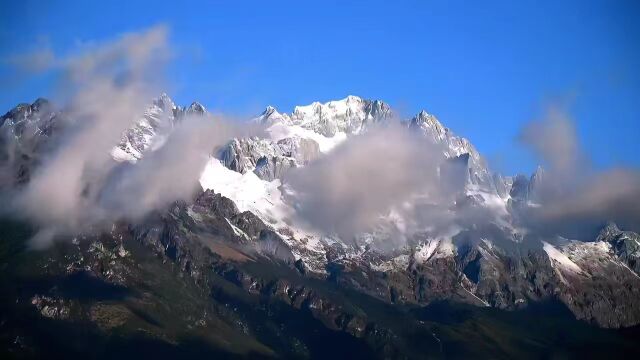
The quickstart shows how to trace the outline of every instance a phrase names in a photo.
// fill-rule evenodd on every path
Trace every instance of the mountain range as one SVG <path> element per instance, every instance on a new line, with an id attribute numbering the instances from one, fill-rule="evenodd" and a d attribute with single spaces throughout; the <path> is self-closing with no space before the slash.
<path id="1" fill-rule="evenodd" d="M 161 356 L 214 354 L 231 357 L 356 357 L 411 358 L 526 357 L 639 353 L 635 339 L 640 318 L 640 236 L 611 222 L 599 224 L 599 232 L 577 240 L 561 234 L 537 233 L 526 226 L 530 210 L 545 206 L 541 199 L 545 182 L 554 181 L 540 166 L 533 175 L 504 176 L 491 171 L 486 161 L 468 139 L 458 136 L 425 110 L 405 120 L 383 101 L 350 96 L 345 99 L 296 107 L 288 114 L 269 106 L 249 123 L 262 129 L 256 134 L 232 139 L 209 153 L 193 197 L 150 212 L 141 219 L 119 219 L 106 229 L 60 234 L 51 248 L 35 251 L 28 248 L 29 240 L 39 231 L 38 225 L 8 212 L 2 216 L 2 343 L 10 354 L 22 357 L 39 356 L 49 351 L 60 356 L 86 354 L 101 348 L 108 355 L 130 356 L 149 350 Z M 27 185 L 67 133 L 68 113 L 40 98 L 31 104 L 20 104 L 0 118 L 0 187 L 6 199 Z M 178 107 L 168 95 L 162 93 L 111 149 L 112 162 L 132 166 L 162 148 L 176 128 L 193 115 L 220 122 L 199 103 Z M 322 208 L 324 221 L 318 222 L 316 204 L 326 205 L 323 199 L 346 180 L 355 200 L 369 204 L 384 196 L 359 180 L 360 162 L 370 163 L 375 178 L 389 161 L 399 163 L 391 169 L 414 169 L 434 175 L 434 187 L 417 187 L 382 210 L 368 216 L 354 232 L 337 225 L 358 222 L 358 207 Z M 346 161 L 366 140 L 386 131 L 407 133 L 419 139 L 420 149 L 438 161 L 432 170 L 420 155 L 394 156 L 406 138 L 382 135 L 389 147 L 364 153 L 371 156 L 346 167 L 331 164 Z M 62 344 L 59 334 L 73 334 L 90 346 Z M 329 193 L 313 194 L 318 180 Z"/>

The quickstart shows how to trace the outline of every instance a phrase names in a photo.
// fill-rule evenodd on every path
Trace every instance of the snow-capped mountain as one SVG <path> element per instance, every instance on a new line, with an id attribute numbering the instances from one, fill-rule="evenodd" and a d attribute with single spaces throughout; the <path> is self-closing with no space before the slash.
<path id="1" fill-rule="evenodd" d="M 288 169 L 301 166 L 331 150 L 340 143 L 367 130 L 372 125 L 396 120 L 390 107 L 382 101 L 364 100 L 355 96 L 349 96 L 344 99 L 321 104 L 317 102 L 307 106 L 297 106 L 291 114 L 282 113 L 270 106 L 254 121 L 267 125 L 268 137 L 263 139 L 255 138 L 234 139 L 218 156 L 222 163 L 229 169 L 240 173 L 257 187 L 260 183 L 255 177 L 263 181 L 259 188 L 278 188 L 283 177 Z M 446 157 L 459 162 L 467 169 L 467 195 L 472 197 L 484 206 L 497 208 L 500 216 L 504 215 L 508 198 L 508 190 L 503 188 L 500 194 L 481 156 L 468 140 L 454 135 L 452 131 L 444 127 L 434 116 L 423 111 L 411 119 L 401 122 L 405 126 L 420 133 L 434 143 L 442 145 Z M 310 252 L 315 258 L 304 258 L 310 268 L 321 273 L 326 266 L 326 250 L 318 251 L 318 244 L 333 246 L 334 237 L 304 230 L 302 237 L 315 239 L 312 251 L 298 239 L 289 239 L 289 244 L 301 254 Z M 275 201 L 256 198 L 249 203 L 268 203 L 274 206 L 261 206 L 262 210 L 254 209 L 265 221 L 278 224 L 288 234 L 292 227 L 285 225 L 283 219 L 276 219 L 272 214 L 289 214 L 286 222 L 290 222 L 295 212 L 292 205 L 279 199 Z M 217 182 L 210 179 L 229 177 L 216 165 L 212 165 L 203 173 L 202 186 L 208 189 L 208 184 Z M 227 191 L 224 186 L 217 185 L 211 188 L 234 200 L 235 191 Z M 362 251 L 349 248 L 342 250 L 348 253 Z M 294 224 L 293 229 L 306 228 L 301 224 Z"/>
<path id="2" fill-rule="evenodd" d="M 125 161 L 135 161 L 141 158 L 143 153 L 149 149 L 153 150 L 162 146 L 164 138 L 171 130 L 175 124 L 178 109 L 171 99 L 165 94 L 161 94 L 145 112 L 143 117 L 136 122 L 135 126 L 128 130 L 123 136 L 121 143 L 112 150 L 112 155 L 116 160 Z"/>
<path id="3" fill-rule="evenodd" d="M 285 125 L 289 127 L 299 127 L 313 132 L 328 138 L 332 138 L 340 134 L 356 134 L 371 124 L 391 119 L 393 115 L 389 106 L 379 100 L 366 100 L 356 96 L 348 96 L 344 99 L 324 103 L 316 102 L 306 106 L 296 106 L 291 114 L 279 113 L 275 108 L 268 106 L 265 110 L 256 120 L 261 123 Z"/>
<path id="4" fill-rule="evenodd" d="M 140 159 L 147 150 L 152 151 L 161 147 L 166 139 L 166 137 L 172 130 L 178 121 L 184 116 L 191 113 L 202 114 L 206 112 L 205 107 L 196 102 L 192 103 L 189 107 L 185 108 L 176 106 L 172 99 L 166 93 L 162 93 L 157 99 L 153 100 L 152 105 L 147 108 L 142 118 L 137 121 L 134 126 L 127 130 L 123 135 L 122 140 L 118 146 L 114 147 L 111 153 L 112 157 L 118 161 L 135 161 Z"/>
<path id="5" fill-rule="evenodd" d="M 566 297 L 566 301 L 578 316 L 591 319 L 607 326 L 615 326 L 620 320 L 582 307 L 586 304 L 572 302 L 576 287 L 598 288 L 602 285 L 584 272 L 576 272 L 579 263 L 590 272 L 611 271 L 622 281 L 638 282 L 637 272 L 629 270 L 623 259 L 609 248 L 607 241 L 595 244 L 573 241 L 573 245 L 541 243 L 536 260 L 519 260 L 521 269 L 514 273 L 509 264 L 513 261 L 513 250 L 522 239 L 523 233 L 517 230 L 511 219 L 512 208 L 535 205 L 537 185 L 544 176 L 541 167 L 529 179 L 521 176 L 513 178 L 490 173 L 484 160 L 469 140 L 457 136 L 434 116 L 423 111 L 402 123 L 444 147 L 444 156 L 462 163 L 469 172 L 463 196 L 472 200 L 459 202 L 457 206 L 481 206 L 495 214 L 495 221 L 486 229 L 451 228 L 437 233 L 427 231 L 410 235 L 411 239 L 406 246 L 390 253 L 377 253 L 373 245 L 376 236 L 385 237 L 386 233 L 363 234 L 364 241 L 355 246 L 327 234 L 316 233 L 290 221 L 295 209 L 276 195 L 283 175 L 290 167 L 304 166 L 306 161 L 330 151 L 338 144 L 364 131 L 372 124 L 391 120 L 393 113 L 389 106 L 380 101 L 372 101 L 350 96 L 342 100 L 296 107 L 291 114 L 278 112 L 274 107 L 268 107 L 256 121 L 267 124 L 268 139 L 236 139 L 221 154 L 222 163 L 229 169 L 243 174 L 241 178 L 251 179 L 252 187 L 261 190 L 256 192 L 272 197 L 267 201 L 259 197 L 240 201 L 267 223 L 274 224 L 277 232 L 292 250 L 294 256 L 305 264 L 308 271 L 325 274 L 332 264 L 341 264 L 344 268 L 386 273 L 394 276 L 411 278 L 410 272 L 417 267 L 428 269 L 445 294 L 459 292 L 471 302 L 506 308 L 517 308 L 536 298 L 544 297 L 526 277 L 529 270 L 545 274 Z M 212 171 L 204 171 L 202 182 L 204 188 L 211 188 L 232 199 L 242 192 L 241 188 L 229 192 L 223 184 L 212 185 L 210 178 L 225 177 Z M 430 295 L 415 293 L 416 289 L 406 288 L 394 296 L 409 302 L 438 298 L 438 292 Z M 344 270 L 340 273 L 350 284 L 357 283 L 360 289 L 370 288 L 371 275 L 364 281 L 358 281 L 352 272 Z M 282 151 L 281 144 L 297 144 L 306 143 L 305 149 L 312 148 L 312 156 L 295 146 L 288 151 Z M 591 262 L 595 259 L 605 259 L 613 268 L 594 267 Z M 511 290 L 503 290 L 505 281 Z M 446 282 L 447 278 L 460 280 Z"/>
<path id="6" fill-rule="evenodd" d="M 225 246 L 240 246 L 243 252 L 250 248 L 266 257 L 285 261 L 305 276 L 324 279 L 391 303 L 424 304 L 446 299 L 506 309 L 517 309 L 535 301 L 552 298 L 560 300 L 578 317 L 610 328 L 640 323 L 640 311 L 635 300 L 640 295 L 639 258 L 640 241 L 637 234 L 620 230 L 614 225 L 608 225 L 596 239 L 569 240 L 557 237 L 534 238 L 519 228 L 516 221 L 519 209 L 537 205 L 537 188 L 545 176 L 541 167 L 531 176 L 506 177 L 491 173 L 482 157 L 469 140 L 457 136 L 424 110 L 410 119 L 398 119 L 386 103 L 350 96 L 341 100 L 295 107 L 289 115 L 270 106 L 254 121 L 266 126 L 266 137 L 234 138 L 222 149 L 213 154 L 199 178 L 204 192 L 201 204 L 178 204 L 179 214 L 166 215 L 160 225 L 140 224 L 135 233 L 156 249 L 182 264 L 192 274 L 200 273 L 196 268 L 208 266 L 193 257 L 190 242 L 180 238 L 199 239 L 210 232 L 223 239 Z M 292 168 L 303 167 L 333 151 L 337 146 L 365 133 L 372 125 L 395 121 L 440 145 L 446 160 L 464 165 L 464 188 L 454 202 L 442 208 L 451 215 L 478 209 L 489 215 L 484 222 L 452 223 L 447 227 L 416 229 L 404 233 L 401 245 L 383 251 L 377 246 L 399 230 L 405 219 L 393 209 L 381 216 L 381 226 L 370 233 L 356 234 L 353 239 L 343 239 L 310 226 L 296 216 L 295 195 L 287 186 L 285 174 Z M 37 165 L 37 155 L 40 141 L 55 133 L 55 120 L 64 118 L 63 114 L 49 109 L 44 99 L 30 105 L 20 105 L 2 117 L 0 123 L 3 144 L 10 144 L 0 161 L 11 165 L 15 179 Z M 148 153 L 161 148 L 166 137 L 186 114 L 207 112 L 202 105 L 195 103 L 186 108 L 178 106 L 164 93 L 153 102 L 137 123 L 124 133 L 120 144 L 115 144 L 111 154 L 115 160 L 134 163 Z M 16 157 L 36 160 L 25 162 L 12 162 Z M 214 254 L 223 251 L 211 244 Z M 198 229 L 185 233 L 186 228 Z M 29 177 L 20 176 L 24 183 Z"/>

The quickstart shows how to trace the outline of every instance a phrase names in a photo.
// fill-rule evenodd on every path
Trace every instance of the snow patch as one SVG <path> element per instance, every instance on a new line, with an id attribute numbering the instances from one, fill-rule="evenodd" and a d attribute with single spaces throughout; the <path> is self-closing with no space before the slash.
<path id="1" fill-rule="evenodd" d="M 550 260 L 552 260 L 552 264 L 559 266 L 564 269 L 577 274 L 582 273 L 582 269 L 576 264 L 567 256 L 552 245 L 548 243 L 543 241 L 543 249 L 547 254 Z"/>
<path id="2" fill-rule="evenodd" d="M 204 190 L 210 189 L 234 201 L 240 211 L 251 211 L 267 222 L 268 224 L 285 226 L 284 220 L 289 214 L 290 209 L 281 201 L 281 193 L 279 189 L 280 183 L 278 179 L 268 182 L 259 178 L 254 172 L 249 172 L 242 174 L 229 169 L 223 166 L 218 159 L 212 158 L 207 164 L 200 178 L 200 184 Z"/>
<path id="3" fill-rule="evenodd" d="M 490 307 L 490 304 L 476 295 L 472 292 L 467 289 L 461 284 L 460 283 L 461 288 L 467 292 L 467 293 L 471 295 L 476 299 L 480 301 L 486 307 Z"/>
<path id="4" fill-rule="evenodd" d="M 429 239 L 426 243 L 422 243 L 417 246 L 415 251 L 414 258 L 417 263 L 424 263 L 429 260 L 436 251 L 438 246 L 441 242 L 437 239 Z"/>
<path id="5" fill-rule="evenodd" d="M 308 129 L 302 127 L 298 125 L 289 125 L 282 123 L 276 123 L 265 130 L 269 134 L 272 141 L 277 142 L 286 138 L 296 137 L 313 140 L 319 145 L 319 149 L 322 153 L 326 153 L 333 149 L 333 148 L 347 139 L 346 133 L 342 132 L 338 132 L 332 137 L 327 137 Z"/>
<path id="6" fill-rule="evenodd" d="M 280 180 L 276 179 L 270 182 L 259 178 L 253 171 L 242 174 L 227 168 L 217 159 L 211 158 L 202 173 L 200 179 L 200 184 L 204 190 L 210 189 L 232 200 L 240 211 L 250 211 L 281 235 L 283 239 L 290 247 L 296 259 L 303 258 L 311 271 L 323 274 L 326 261 L 324 245 L 321 240 L 321 235 L 307 228 L 304 224 L 292 223 L 295 218 L 295 209 L 283 201 L 280 189 Z M 282 228 L 289 231 L 281 232 Z"/>
<path id="7" fill-rule="evenodd" d="M 242 237 L 248 240 L 249 238 L 249 236 L 242 230 L 233 224 L 231 222 L 229 219 L 225 218 L 226 222 L 229 224 L 233 231 L 236 236 Z"/>

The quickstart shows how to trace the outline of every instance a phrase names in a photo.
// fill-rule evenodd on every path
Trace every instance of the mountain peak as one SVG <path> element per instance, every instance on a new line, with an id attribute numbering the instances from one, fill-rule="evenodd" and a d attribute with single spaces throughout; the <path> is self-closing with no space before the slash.
<path id="1" fill-rule="evenodd" d="M 272 115 L 279 114 L 275 107 L 268 105 L 265 109 L 261 114 L 261 117 L 267 118 L 271 116 Z"/>
<path id="2" fill-rule="evenodd" d="M 159 107 L 164 110 L 172 110 L 177 107 L 176 106 L 172 99 L 171 99 L 165 92 L 161 93 L 159 97 L 153 100 L 154 105 L 158 106 Z"/>
<path id="3" fill-rule="evenodd" d="M 436 138 L 441 139 L 443 138 L 448 129 L 441 124 L 436 117 L 430 114 L 426 110 L 422 110 L 410 120 L 410 127 L 419 128 L 423 129 L 425 131 L 432 133 Z"/>
<path id="4" fill-rule="evenodd" d="M 40 97 L 39 96 L 31 105 L 31 107 L 37 110 L 51 105 L 50 101 L 44 98 Z"/>
<path id="5" fill-rule="evenodd" d="M 284 116 L 277 111 L 275 107 L 268 105 L 265 109 L 261 114 L 259 114 L 261 115 L 253 120 L 259 123 L 273 123 L 285 120 L 285 116 Z"/>
<path id="6" fill-rule="evenodd" d="M 196 101 L 194 101 L 187 109 L 187 113 L 194 113 L 203 114 L 206 112 L 206 108 L 203 105 Z"/>
<path id="7" fill-rule="evenodd" d="M 437 121 L 433 115 L 429 113 L 425 110 L 422 110 L 413 118 L 417 120 L 415 121 L 430 122 L 434 122 L 434 120 Z"/>
<path id="8" fill-rule="evenodd" d="M 348 95 L 347 97 L 339 101 L 343 101 L 347 103 L 354 102 L 360 102 L 364 100 L 361 97 L 353 95 Z"/>
<path id="9" fill-rule="evenodd" d="M 596 241 L 606 241 L 614 237 L 622 232 L 619 228 L 615 222 L 609 221 L 603 228 L 600 232 L 596 239 Z"/>
<path id="10" fill-rule="evenodd" d="M 49 100 L 41 97 L 36 99 L 33 103 L 20 103 L 0 117 L 0 127 L 8 120 L 16 122 L 28 119 L 32 115 L 41 112 L 46 112 L 51 110 L 52 105 Z"/>

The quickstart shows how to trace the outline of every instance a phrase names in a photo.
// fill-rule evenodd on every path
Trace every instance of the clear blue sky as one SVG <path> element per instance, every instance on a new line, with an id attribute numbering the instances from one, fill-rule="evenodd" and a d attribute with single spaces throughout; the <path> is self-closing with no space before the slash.
<path id="1" fill-rule="evenodd" d="M 212 109 L 243 116 L 254 114 L 269 104 L 288 112 L 294 105 L 341 98 L 349 94 L 384 100 L 409 117 L 423 108 L 439 117 L 445 125 L 471 140 L 498 170 L 508 173 L 533 171 L 535 160 L 514 141 L 523 123 L 541 116 L 546 105 L 558 102 L 569 103 L 582 141 L 598 166 L 631 165 L 640 166 L 640 2 L 632 0 L 554 1 L 350 1 L 205 1 L 201 2 L 143 1 L 22 1 L 3 1 L 0 5 L 0 57 L 6 57 L 45 43 L 62 54 L 84 43 L 108 40 L 124 32 L 141 30 L 160 23 L 168 25 L 176 58 L 169 71 L 173 86 L 169 93 L 178 103 L 186 104 L 196 99 Z M 51 94 L 51 79 L 46 76 L 17 83 L 5 81 L 9 68 L 0 61 L 1 113 L 16 104 Z"/>

